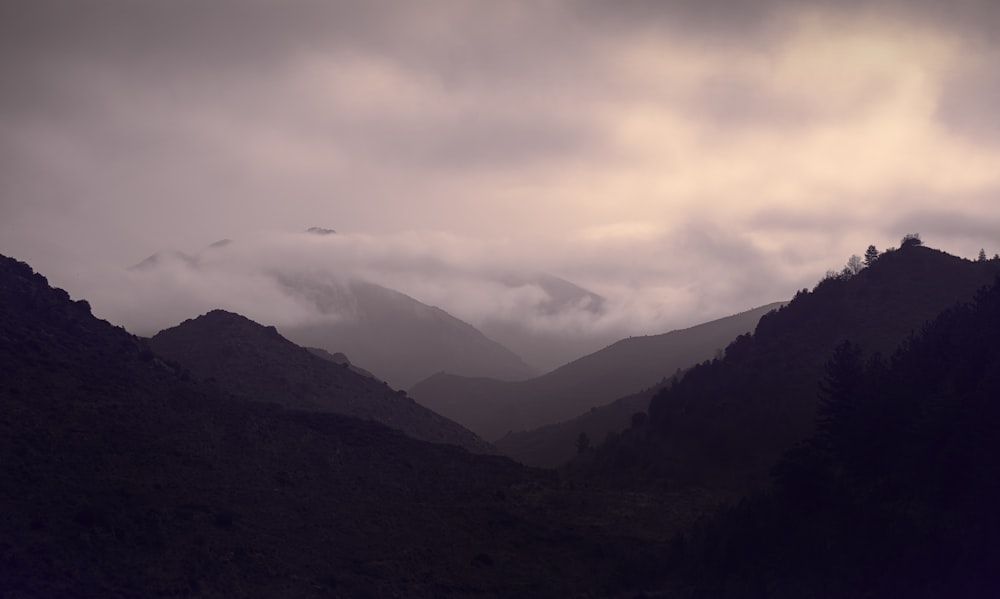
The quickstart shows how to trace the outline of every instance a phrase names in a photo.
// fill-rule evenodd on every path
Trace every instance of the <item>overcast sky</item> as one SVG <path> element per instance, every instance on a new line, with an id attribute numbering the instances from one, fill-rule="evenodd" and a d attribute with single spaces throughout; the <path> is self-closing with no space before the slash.
<path id="1" fill-rule="evenodd" d="M 918 231 L 927 244 L 966 257 L 1000 248 L 1000 2 L 866 2 L 565 0 L 513 1 L 5 0 L 0 7 L 0 252 L 25 261 L 111 320 L 135 290 L 117 284 L 123 269 L 162 249 L 195 252 L 222 237 L 243 241 L 248 261 L 271 254 L 322 263 L 332 248 L 299 237 L 311 225 L 337 229 L 338 264 L 347 256 L 418 298 L 473 320 L 490 306 L 488 292 L 449 292 L 447 277 L 431 285 L 420 269 L 443 264 L 448 272 L 547 271 L 603 294 L 631 316 L 632 333 L 653 333 L 790 297 L 874 242 L 881 250 Z"/>

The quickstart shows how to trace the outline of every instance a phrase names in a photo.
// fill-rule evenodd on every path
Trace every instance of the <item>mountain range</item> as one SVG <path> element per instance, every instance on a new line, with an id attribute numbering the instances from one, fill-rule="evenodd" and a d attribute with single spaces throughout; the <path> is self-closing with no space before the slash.
<path id="1" fill-rule="evenodd" d="M 281 285 L 292 295 L 308 301 L 323 314 L 339 316 L 332 320 L 321 319 L 282 327 L 282 333 L 298 344 L 346 354 L 355 363 L 397 388 L 404 389 L 443 368 L 472 375 L 490 375 L 505 379 L 517 379 L 531 376 L 534 371 L 519 357 L 472 326 L 435 307 L 424 304 L 403 293 L 372 283 L 359 280 L 321 282 L 300 277 L 280 276 Z"/>
<path id="2" fill-rule="evenodd" d="M 779 302 L 693 327 L 664 334 L 623 339 L 603 349 L 573 361 L 544 375 L 523 381 L 504 381 L 439 373 L 412 387 L 409 392 L 418 402 L 460 423 L 487 440 L 496 440 L 510 432 L 524 431 L 567 420 L 644 388 L 650 387 L 686 368 L 711 357 L 739 335 L 751 331 L 763 315 L 781 306 Z"/>
<path id="3" fill-rule="evenodd" d="M 280 332 L 293 342 L 347 355 L 352 363 L 396 387 L 405 389 L 437 372 L 511 380 L 527 379 L 537 374 L 541 368 L 566 362 L 615 339 L 613 332 L 552 325 L 576 313 L 595 320 L 603 316 L 607 304 L 602 297 L 561 278 L 546 274 L 477 273 L 482 282 L 527 299 L 518 314 L 492 313 L 482 318 L 483 331 L 438 307 L 432 306 L 346 267 L 341 273 L 332 265 L 310 268 L 288 264 L 278 268 L 253 262 L 259 258 L 240 254 L 249 250 L 226 238 L 194 254 L 174 250 L 159 252 L 130 267 L 131 274 L 139 280 L 172 287 L 188 285 L 200 309 L 186 318 L 216 308 L 228 308 L 225 289 L 236 276 L 242 286 L 266 286 L 256 292 L 262 296 L 276 293 L 296 306 L 296 311 L 305 313 L 279 323 Z M 326 257 L 337 258 L 339 246 L 314 244 L 308 246 L 310 261 L 321 261 Z M 313 227 L 304 234 L 308 240 L 338 237 L 333 230 Z M 459 275 L 443 271 L 442 277 Z"/>
<path id="4" fill-rule="evenodd" d="M 471 597 L 537 597 L 635 594 L 648 580 L 667 538 L 692 522 L 703 502 L 699 495 L 637 495 L 561 485 L 552 474 L 525 468 L 505 458 L 473 454 L 459 447 L 416 440 L 380 424 L 340 414 L 283 407 L 250 387 L 229 394 L 226 381 L 204 381 L 123 329 L 93 317 L 86 301 L 73 301 L 25 264 L 0 256 L 0 495 L 0 592 L 9 597 Z M 185 334 L 236 327 L 238 335 L 225 341 L 268 345 L 280 339 L 271 329 L 249 325 L 232 314 L 214 313 L 159 340 L 165 346 Z M 249 349 L 245 354 L 229 346 L 233 354 L 216 358 L 243 368 L 266 368 L 276 352 Z M 662 505 L 672 505 L 672 517 L 663 518 Z M 284 360 L 306 361 L 289 350 Z"/>
<path id="5" fill-rule="evenodd" d="M 86 301 L 75 301 L 25 264 L 0 256 L 0 595 L 15 597 L 611 597 L 978 597 L 992 596 L 998 587 L 997 436 L 1000 377 L 1000 259 L 968 261 L 921 245 L 908 235 L 901 248 L 873 257 L 867 267 L 829 274 L 703 362 L 660 379 L 643 391 L 577 418 L 624 416 L 651 394 L 647 417 L 633 411 L 625 429 L 577 446 L 577 457 L 557 472 L 525 467 L 505 457 L 469 452 L 452 439 L 420 440 L 373 420 L 398 411 L 424 425 L 451 427 L 337 356 L 296 347 L 275 330 L 229 312 L 212 311 L 146 340 L 93 316 Z M 359 408 L 359 417 L 334 412 Z"/>

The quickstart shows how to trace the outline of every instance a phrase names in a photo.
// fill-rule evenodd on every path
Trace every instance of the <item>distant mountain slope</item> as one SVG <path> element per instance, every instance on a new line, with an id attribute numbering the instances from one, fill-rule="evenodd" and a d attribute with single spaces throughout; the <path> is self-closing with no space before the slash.
<path id="1" fill-rule="evenodd" d="M 489 440 L 494 440 L 511 431 L 522 431 L 566 420 L 640 389 L 652 386 L 677 371 L 709 358 L 738 335 L 753 330 L 761 316 L 782 305 L 775 303 L 697 326 L 660 335 L 627 338 L 539 377 L 523 381 L 508 382 L 439 373 L 413 387 L 409 393 L 424 405 L 460 423 Z"/>
<path id="2" fill-rule="evenodd" d="M 650 404 L 648 429 L 627 435 L 576 464 L 585 472 L 609 481 L 649 484 L 653 479 L 679 487 L 694 486 L 741 491 L 768 483 L 768 470 L 781 453 L 812 430 L 817 402 L 816 389 L 835 347 L 845 340 L 857 343 L 868 352 L 890 353 L 904 340 L 945 309 L 969 299 L 1000 272 L 1000 260 L 972 262 L 915 244 L 884 254 L 873 265 L 850 277 L 839 276 L 822 280 L 812 292 L 802 291 L 783 309 L 762 318 L 754 334 L 741 337 L 727 348 L 724 358 L 692 368 L 677 384 L 657 395 Z"/>
<path id="3" fill-rule="evenodd" d="M 240 263 L 254 258 L 240 255 L 238 242 L 222 240 L 193 255 L 175 251 L 159 252 L 130 268 L 135 277 L 163 278 L 162 285 L 191 284 L 193 301 L 202 303 L 199 313 L 215 308 L 229 308 L 226 292 L 212 293 L 203 301 L 204 291 L 233 276 L 233 264 L 242 264 L 237 270 L 243 275 L 254 273 L 252 285 L 265 286 L 268 292 L 288 296 L 300 305 L 303 313 L 294 325 L 281 325 L 281 334 L 299 345 L 321 348 L 331 353 L 341 352 L 349 356 L 353 364 L 397 388 L 405 388 L 441 370 L 471 376 L 486 376 L 507 380 L 525 379 L 538 373 L 518 356 L 474 327 L 439 308 L 430 306 L 398 291 L 350 276 L 299 270 L 293 263 L 286 268 L 266 268 L 262 265 Z M 312 237 L 334 235 L 332 230 L 313 227 L 306 234 Z M 253 314 L 250 302 L 242 302 L 239 312 Z M 267 312 L 267 306 L 260 306 L 261 312 Z"/>
<path id="4" fill-rule="evenodd" d="M 527 597 L 633 596 L 642 589 L 676 527 L 692 518 L 698 498 L 670 497 L 670 518 L 664 518 L 664 497 L 559 488 L 552 475 L 518 466 L 506 458 L 473 454 L 456 447 L 418 441 L 379 424 L 337 414 L 307 412 L 226 397 L 214 386 L 195 381 L 124 330 L 93 317 L 85 301 L 74 302 L 23 263 L 0 256 L 0 590 L 5 597 L 373 597 Z"/>
<path id="5" fill-rule="evenodd" d="M 376 421 L 421 440 L 458 445 L 471 451 L 491 453 L 493 448 L 461 426 L 438 415 L 385 385 L 353 371 L 346 365 L 337 364 L 292 343 L 281 336 L 274 327 L 265 327 L 237 314 L 216 310 L 156 334 L 147 344 L 158 354 L 176 362 L 200 378 L 214 381 L 222 390 L 250 400 L 275 403 L 291 408 L 338 413 Z"/>
<path id="6" fill-rule="evenodd" d="M 596 407 L 572 419 L 526 431 L 510 433 L 492 443 L 500 453 L 529 466 L 555 468 L 571 460 L 578 453 L 577 444 L 581 434 L 585 435 L 590 443 L 595 445 L 604 441 L 609 434 L 619 433 L 632 425 L 635 414 L 645 415 L 652 397 L 667 383 L 663 383 L 602 406 Z"/>
<path id="7" fill-rule="evenodd" d="M 593 352 L 619 339 L 622 335 L 589 325 L 607 312 L 606 298 L 564 279 L 543 272 L 528 276 L 507 275 L 499 278 L 499 282 L 511 288 L 530 286 L 537 287 L 546 296 L 526 314 L 488 316 L 475 324 L 484 334 L 509 348 L 539 372 L 547 372 L 582 356 Z M 573 326 L 557 326 L 553 324 L 564 320 Z"/>
<path id="8" fill-rule="evenodd" d="M 291 293 L 302 297 L 327 313 L 345 315 L 341 319 L 282 327 L 282 333 L 297 344 L 346 353 L 354 363 L 397 388 L 406 388 L 442 369 L 471 376 L 489 376 L 511 380 L 527 378 L 535 373 L 519 357 L 472 326 L 435 307 L 428 306 L 404 294 L 376 284 L 355 280 L 346 283 L 309 281 L 300 277 L 281 276 L 280 280 Z"/>

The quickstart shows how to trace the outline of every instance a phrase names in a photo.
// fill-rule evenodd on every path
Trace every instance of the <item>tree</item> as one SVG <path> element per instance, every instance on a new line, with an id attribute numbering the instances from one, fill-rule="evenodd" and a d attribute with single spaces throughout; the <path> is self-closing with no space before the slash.
<path id="1" fill-rule="evenodd" d="M 864 258 L 864 262 L 865 266 L 871 266 L 878 259 L 880 254 L 875 245 L 869 245 L 865 253 Z"/>
<path id="2" fill-rule="evenodd" d="M 981 248 L 977 259 L 978 261 L 983 262 L 987 260 L 986 254 L 984 250 L 984 249 Z"/>
<path id="3" fill-rule="evenodd" d="M 913 246 L 919 246 L 924 245 L 920 237 L 919 233 L 909 233 L 904 236 L 901 241 L 900 247 L 901 249 L 906 247 Z"/>
<path id="4" fill-rule="evenodd" d="M 585 432 L 581 432 L 578 437 L 576 443 L 577 453 L 582 454 L 588 451 L 591 445 L 590 440 L 588 436 Z"/>
<path id="5" fill-rule="evenodd" d="M 864 269 L 865 264 L 859 256 L 853 253 L 849 259 L 842 272 L 846 277 L 854 276 Z"/>
<path id="6" fill-rule="evenodd" d="M 646 424 L 647 420 L 647 413 L 639 411 L 632 414 L 631 421 L 631 428 L 636 429 L 640 429 Z"/>

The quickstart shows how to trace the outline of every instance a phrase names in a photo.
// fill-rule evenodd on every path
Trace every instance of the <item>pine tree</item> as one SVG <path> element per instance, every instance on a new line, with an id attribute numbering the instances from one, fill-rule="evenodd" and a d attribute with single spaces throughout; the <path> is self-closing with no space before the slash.
<path id="1" fill-rule="evenodd" d="M 875 245 L 869 245 L 864 255 L 864 262 L 865 266 L 871 266 L 878 259 L 880 254 Z"/>

